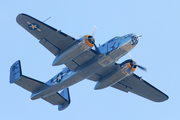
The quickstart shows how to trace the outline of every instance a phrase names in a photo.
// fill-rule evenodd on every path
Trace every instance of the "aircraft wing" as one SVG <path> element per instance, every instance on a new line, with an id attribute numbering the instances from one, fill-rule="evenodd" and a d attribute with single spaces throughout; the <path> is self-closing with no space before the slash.
<path id="1" fill-rule="evenodd" d="M 156 102 L 160 102 L 164 101 L 168 99 L 168 96 L 150 84 L 135 74 L 133 72 L 133 74 L 127 77 L 121 81 L 112 86 L 113 87 L 117 89 L 121 90 L 125 92 L 129 92 L 129 91 L 143 97 L 153 101 Z"/>
<path id="2" fill-rule="evenodd" d="M 19 14 L 16 19 L 17 22 L 25 29 L 29 32 L 35 37 L 39 40 L 41 41 L 38 41 L 52 53 L 56 56 L 59 53 L 68 46 L 74 42 L 75 42 L 75 39 L 68 35 L 46 24 L 28 15 L 24 14 Z"/>

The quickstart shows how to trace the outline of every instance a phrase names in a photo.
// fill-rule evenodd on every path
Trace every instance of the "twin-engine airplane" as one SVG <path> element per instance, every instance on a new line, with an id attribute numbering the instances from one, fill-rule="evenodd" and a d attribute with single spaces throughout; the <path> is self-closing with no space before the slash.
<path id="1" fill-rule="evenodd" d="M 125 61 L 120 64 L 116 63 L 118 59 L 126 54 L 136 46 L 139 40 L 139 36 L 135 34 L 128 34 L 122 37 L 118 36 L 115 37 L 110 40 L 102 45 L 98 47 L 95 44 L 95 40 L 93 35 L 86 35 L 80 38 L 81 39 L 76 39 L 36 19 L 28 15 L 24 14 L 19 14 L 16 19 L 19 24 L 25 29 L 38 39 L 41 44 L 48 49 L 51 53 L 55 55 L 56 57 L 52 64 L 54 66 L 65 64 L 67 67 L 55 76 L 45 83 L 39 81 L 23 75 L 22 74 L 20 62 L 19 60 L 12 65 L 10 69 L 10 83 L 14 83 L 18 85 L 32 93 L 31 99 L 34 100 L 41 98 L 50 103 L 54 105 L 58 105 L 58 109 L 62 110 L 68 107 L 70 103 L 69 87 L 81 81 L 85 78 L 96 82 L 94 89 L 96 90 L 105 88 L 109 86 L 126 92 L 131 92 L 148 99 L 157 102 L 161 102 L 167 100 L 168 96 L 135 74 L 134 72 L 138 66 L 141 69 L 147 71 L 144 67 L 137 65 L 135 61 L 131 59 Z M 58 93 L 61 89 L 62 93 Z"/>

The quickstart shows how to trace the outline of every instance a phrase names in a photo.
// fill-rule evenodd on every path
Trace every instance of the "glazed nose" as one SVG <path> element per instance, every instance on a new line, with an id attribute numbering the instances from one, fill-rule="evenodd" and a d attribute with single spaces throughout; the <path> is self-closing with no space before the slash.
<path id="1" fill-rule="evenodd" d="M 131 44 L 134 45 L 136 45 L 138 43 L 139 39 L 141 36 L 142 35 L 134 35 L 131 37 L 132 41 Z"/>

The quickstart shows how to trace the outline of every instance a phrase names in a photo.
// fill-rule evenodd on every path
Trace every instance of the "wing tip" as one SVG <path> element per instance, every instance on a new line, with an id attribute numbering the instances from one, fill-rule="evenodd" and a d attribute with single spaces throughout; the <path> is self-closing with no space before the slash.
<path id="1" fill-rule="evenodd" d="M 52 27 L 37 19 L 31 16 L 24 13 L 21 13 L 17 15 L 19 16 L 16 17 L 16 20 L 18 24 L 23 24 L 19 21 L 24 17 L 26 17 L 41 23 L 41 24 L 45 24 L 44 25 L 51 28 L 52 30 L 56 31 L 58 30 Z"/>
<path id="2" fill-rule="evenodd" d="M 16 20 L 19 25 L 19 21 L 22 17 L 22 16 L 26 15 L 27 17 L 27 14 L 21 13 L 17 15 Z"/>
<path id="3" fill-rule="evenodd" d="M 151 84 L 146 81 L 142 79 L 142 81 L 150 86 L 156 90 L 160 93 L 161 93 L 162 96 L 161 99 L 153 100 L 155 102 L 161 102 L 165 101 L 169 99 L 169 96 L 164 93 L 155 87 L 151 85 Z"/>
<path id="4" fill-rule="evenodd" d="M 153 101 L 156 102 L 163 102 L 169 99 L 169 95 L 168 97 L 165 93 L 164 96 L 164 97 L 158 100 Z"/>

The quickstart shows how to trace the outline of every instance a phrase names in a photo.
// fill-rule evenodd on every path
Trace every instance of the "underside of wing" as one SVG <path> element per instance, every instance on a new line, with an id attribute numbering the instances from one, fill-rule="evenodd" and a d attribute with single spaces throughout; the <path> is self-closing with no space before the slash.
<path id="1" fill-rule="evenodd" d="M 108 73 L 112 71 L 118 67 L 118 64 L 113 62 L 114 63 L 112 63 L 109 65 L 105 67 L 99 71 L 87 78 L 88 79 L 93 81 L 97 81 L 102 77 Z"/>
<path id="2" fill-rule="evenodd" d="M 160 102 L 164 101 L 168 99 L 168 96 L 150 84 L 135 74 L 132 74 L 121 81 L 112 86 L 113 87 L 117 89 L 121 90 L 125 92 L 129 92 L 129 91 L 143 97 L 153 101 L 156 102 Z"/>
<path id="3" fill-rule="evenodd" d="M 78 56 L 76 57 L 72 60 L 64 64 L 72 71 L 73 71 L 79 66 L 87 62 L 97 55 L 94 50 L 90 49 L 84 52 Z"/>
<path id="4" fill-rule="evenodd" d="M 46 24 L 28 15 L 24 14 L 19 14 L 16 19 L 18 23 L 19 24 L 25 29 L 38 39 L 41 44 L 45 47 L 52 53 L 56 56 L 59 53 L 68 46 L 75 42 L 75 39 L 68 35 Z"/>

